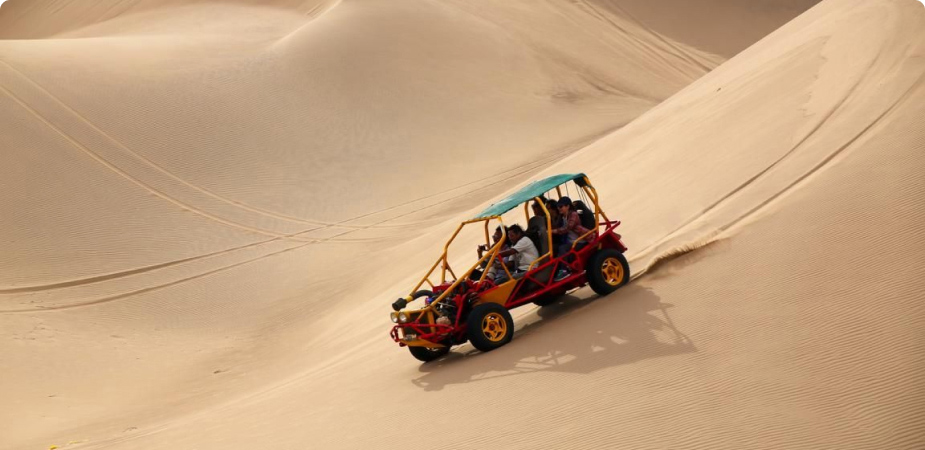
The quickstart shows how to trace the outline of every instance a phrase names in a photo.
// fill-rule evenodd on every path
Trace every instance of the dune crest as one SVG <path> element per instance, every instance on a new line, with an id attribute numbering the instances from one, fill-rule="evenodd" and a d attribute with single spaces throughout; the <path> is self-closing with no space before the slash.
<path id="1" fill-rule="evenodd" d="M 922 235 L 925 51 L 925 11 L 908 0 L 738 1 L 636 1 L 328 0 L 124 1 L 11 0 L 0 9 L 0 309 L 0 422 L 5 424 L 0 448 L 403 448 L 425 429 L 440 448 L 920 448 L 925 444 L 921 297 L 925 296 Z M 515 341 L 494 353 L 478 354 L 466 344 L 439 362 L 420 366 L 388 339 L 388 304 L 418 277 L 458 222 L 531 179 L 557 172 L 588 172 L 612 217 L 619 218 L 637 280 L 604 299 L 580 289 L 551 307 L 518 309 Z"/>

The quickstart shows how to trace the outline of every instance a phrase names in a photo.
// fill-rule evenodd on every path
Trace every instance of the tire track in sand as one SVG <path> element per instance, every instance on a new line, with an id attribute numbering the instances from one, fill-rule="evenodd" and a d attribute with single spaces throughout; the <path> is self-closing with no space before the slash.
<path id="1" fill-rule="evenodd" d="M 655 39 L 667 47 L 666 51 L 658 51 L 655 45 L 642 39 L 636 34 L 631 32 L 621 25 L 609 17 L 596 6 L 587 0 L 578 0 L 580 4 L 586 8 L 592 16 L 616 29 L 629 38 L 629 41 L 634 44 L 645 54 L 653 55 L 664 63 L 665 67 L 669 68 L 679 74 L 687 75 L 676 67 L 678 66 L 668 59 L 667 54 L 673 55 L 679 60 L 688 64 L 705 73 L 713 70 L 702 63 L 691 58 L 687 53 L 668 43 L 659 35 L 630 16 L 626 15 L 630 22 L 635 24 L 643 30 L 653 35 Z M 621 9 L 621 13 L 626 13 Z"/>
<path id="2" fill-rule="evenodd" d="M 0 295 L 39 292 L 80 286 L 114 280 L 226 254 L 245 249 L 255 247 L 280 240 L 282 238 L 273 238 L 215 252 L 117 272 L 78 279 L 37 285 L 18 287 L 0 287 Z M 480 185 L 475 189 L 467 190 L 448 198 L 405 213 L 395 215 L 382 221 L 389 222 L 431 208 L 444 204 L 505 182 L 565 157 L 573 152 L 569 149 L 546 158 L 509 169 L 494 175 L 461 185 L 438 193 L 425 196 L 391 207 L 378 210 L 348 219 L 347 221 L 395 209 L 472 185 Z M 377 239 L 342 239 L 343 236 L 371 228 L 382 228 L 377 226 L 358 226 L 327 238 L 314 239 L 311 243 L 336 242 L 369 242 Z M 603 137 L 610 134 L 614 130 L 607 130 L 582 143 L 581 148 Z M 514 173 L 484 185 L 485 181 L 510 172 Z M 391 225 L 388 227 L 405 228 L 410 223 Z"/>
<path id="3" fill-rule="evenodd" d="M 28 83 L 71 115 L 108 141 L 125 154 L 166 177 L 183 186 L 226 204 L 254 213 L 281 220 L 320 226 L 336 226 L 336 223 L 304 219 L 273 212 L 251 206 L 244 203 L 217 194 L 210 190 L 190 182 L 182 178 L 141 154 L 129 148 L 110 134 L 100 128 L 87 117 L 70 106 L 27 75 L 6 61 L 0 60 L 0 62 Z M 116 165 L 107 160 L 110 165 Z M 60 133 L 61 131 L 54 127 Z"/>
<path id="4" fill-rule="evenodd" d="M 720 235 L 751 217 L 786 194 L 793 191 L 796 187 L 810 179 L 865 136 L 909 100 L 913 93 L 925 86 L 925 73 L 923 73 L 882 112 L 846 142 L 827 155 L 805 172 L 794 179 L 777 192 L 765 199 L 735 218 L 713 230 L 710 236 L 701 239 L 697 242 L 673 249 L 655 257 L 648 266 L 634 275 L 633 279 L 643 275 L 664 262 L 678 256 L 701 249 L 721 239 Z M 652 249 L 666 242 L 685 226 L 682 226 L 659 241 L 646 247 L 634 256 L 630 261 L 638 261 L 650 255 Z M 841 106 L 847 102 L 848 96 L 839 102 L 835 110 L 831 111 L 808 135 L 796 145 L 801 146 L 827 122 Z M 689 224 L 717 207 L 735 194 L 741 191 L 757 178 L 757 176 L 746 184 L 733 191 L 696 218 L 685 224 Z M 860 82 L 851 87 L 851 95 L 855 92 Z M 763 171 L 759 175 L 767 173 L 771 166 Z"/>
<path id="5" fill-rule="evenodd" d="M 662 244 L 691 224 L 717 209 L 780 166 L 797 152 L 811 138 L 819 132 L 844 106 L 851 98 L 855 97 L 858 88 L 867 78 L 859 77 L 857 81 L 850 87 L 842 98 L 831 108 L 822 117 L 802 138 L 782 155 L 766 167 L 728 192 L 693 216 L 680 224 L 661 239 L 641 249 L 638 254 L 643 255 L 653 248 Z M 864 70 L 864 74 L 875 66 L 880 57 L 879 53 L 868 65 Z"/>
<path id="6" fill-rule="evenodd" d="M 352 220 L 392 210 L 427 199 L 438 197 L 452 191 L 475 185 L 476 187 L 416 209 L 389 217 L 380 223 L 388 222 L 468 196 L 476 192 L 490 188 L 529 173 L 568 156 L 578 149 L 585 147 L 612 133 L 616 129 L 609 129 L 577 141 L 563 150 L 540 160 L 535 161 L 434 194 L 429 195 L 398 205 L 364 214 L 347 220 Z M 345 239 L 344 236 L 375 227 L 371 225 L 356 227 L 326 238 L 315 239 L 287 249 L 273 252 L 230 265 L 220 267 L 188 277 L 153 286 L 142 288 L 89 301 L 53 307 L 38 307 L 30 309 L 0 309 L 0 313 L 18 313 L 50 311 L 95 305 L 117 300 L 198 279 L 216 273 L 289 251 L 297 250 L 313 244 L 333 242 L 341 243 L 374 241 L 379 239 Z M 202 255 L 98 276 L 46 284 L 12 288 L 0 288 L 0 295 L 24 294 L 64 289 L 111 281 L 228 254 L 282 240 L 278 237 Z M 488 183 L 483 183 L 502 174 L 506 176 Z M 407 227 L 406 223 L 395 227 Z"/>
<path id="7" fill-rule="evenodd" d="M 195 207 L 176 198 L 170 196 L 128 173 L 103 158 L 52 123 L 40 113 L 5 87 L 0 85 L 0 91 L 8 96 L 25 110 L 58 134 L 74 147 L 87 155 L 108 169 L 127 180 L 141 187 L 146 191 L 180 208 L 227 226 L 262 235 L 281 238 L 286 237 L 286 235 L 245 225 L 230 221 Z"/>
<path id="8" fill-rule="evenodd" d="M 38 306 L 34 308 L 0 309 L 0 314 L 13 313 L 28 313 L 56 311 L 97 305 L 127 298 L 133 296 L 147 293 L 195 280 L 284 253 L 300 249 L 312 245 L 330 241 L 341 242 L 340 237 L 360 230 L 347 230 L 342 233 L 328 238 L 303 243 L 228 265 L 223 266 L 187 277 L 152 286 L 141 288 L 88 301 L 57 306 L 47 307 Z M 83 282 L 77 280 L 51 285 L 9 289 L 7 291 L 33 292 L 41 290 L 47 290 L 65 288 L 106 281 L 140 273 L 148 272 L 166 267 L 240 250 L 244 248 L 269 243 L 280 239 L 271 239 L 265 241 L 198 257 L 194 257 L 169 263 L 97 277 L 92 277 Z M 450 199 L 435 203 L 428 206 L 433 207 L 446 202 L 506 181 L 502 180 L 461 194 Z M 396 216 L 386 220 L 393 220 L 418 211 L 418 210 Z"/>
<path id="9" fill-rule="evenodd" d="M 57 311 L 78 308 L 106 303 L 142 294 L 159 290 L 194 280 L 199 279 L 221 272 L 284 253 L 315 244 L 315 242 L 308 242 L 299 244 L 242 261 L 203 272 L 187 277 L 174 280 L 164 283 L 104 297 L 88 301 L 56 306 L 45 307 L 39 306 L 32 308 L 6 309 L 0 309 L 0 314 L 13 313 L 30 313 L 46 311 Z"/>
<path id="10" fill-rule="evenodd" d="M 73 280 L 30 286 L 0 288 L 0 295 L 7 294 L 32 293 L 80 286 L 113 280 L 158 270 L 191 262 L 231 253 L 245 249 L 259 246 L 281 240 L 277 238 L 273 238 L 205 254 L 127 270 Z"/>
<path id="11" fill-rule="evenodd" d="M 316 226 L 298 233 L 278 234 L 268 230 L 264 233 L 279 238 L 298 235 L 330 228 L 341 228 L 355 230 L 365 230 L 373 228 L 401 228 L 409 224 L 384 225 L 382 222 L 369 225 L 351 225 L 347 223 L 373 215 L 393 210 L 439 196 L 493 179 L 511 172 L 516 172 L 512 175 L 502 178 L 499 182 L 507 181 L 528 171 L 560 159 L 573 152 L 574 148 L 568 148 L 563 152 L 558 152 L 548 157 L 522 165 L 432 194 L 420 197 L 392 206 L 342 220 L 333 222 L 305 219 L 265 210 L 219 195 L 205 188 L 189 182 L 173 173 L 141 154 L 132 150 L 108 133 L 101 129 L 86 117 L 6 61 L 0 60 L 7 67 L 43 94 L 126 154 L 167 177 L 188 188 L 229 205 L 272 218 Z M 591 142 L 613 132 L 616 128 L 612 128 L 591 136 Z M 182 203 L 186 209 L 208 213 L 172 196 L 167 196 Z M 108 167 L 116 165 L 95 153 L 91 152 L 96 159 Z M 475 191 L 467 191 L 449 199 L 452 200 Z M 579 147 L 583 147 L 590 141 L 584 138 Z M 60 133 L 67 134 L 55 127 L 51 127 Z M 43 120 L 47 125 L 51 122 L 47 120 Z"/>
<path id="12" fill-rule="evenodd" d="M 781 190 L 729 223 L 719 228 L 720 232 L 725 231 L 753 215 L 785 194 L 793 190 L 793 188 L 807 180 L 866 135 L 886 118 L 892 114 L 901 106 L 907 102 L 914 92 L 921 88 L 925 83 L 925 74 L 922 74 L 909 88 L 902 93 L 898 100 L 893 103 L 858 133 L 844 144 L 828 155 L 821 161 L 815 165 L 808 171 L 795 179 Z"/>

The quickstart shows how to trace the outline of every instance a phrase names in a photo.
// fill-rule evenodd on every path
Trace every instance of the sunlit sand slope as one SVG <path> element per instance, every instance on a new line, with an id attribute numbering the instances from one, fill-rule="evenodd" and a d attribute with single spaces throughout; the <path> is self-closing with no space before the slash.
<path id="1" fill-rule="evenodd" d="M 10 1 L 0 11 L 0 227 L 0 396 L 1 448 L 206 448 L 404 448 L 411 434 L 438 448 L 921 448 L 923 439 L 923 269 L 923 99 L 925 9 L 912 0 L 827 0 L 712 72 L 706 73 L 761 36 L 754 29 L 724 40 L 717 17 L 731 17 L 769 31 L 812 2 L 759 2 L 754 10 L 715 0 L 702 33 L 641 2 L 378 2 L 112 2 L 84 8 L 72 2 Z M 506 348 L 481 356 L 465 345 L 441 363 L 420 366 L 386 338 L 388 304 L 433 257 L 449 229 L 500 193 L 530 178 L 566 171 L 589 172 L 611 214 L 622 219 L 635 273 L 652 272 L 604 300 L 582 289 L 552 308 L 518 310 L 518 337 Z M 704 10 L 672 2 L 696 18 Z"/>
<path id="2" fill-rule="evenodd" d="M 218 446 L 234 448 L 318 446 L 402 448 L 411 434 L 438 448 L 798 448 L 920 448 L 923 444 L 923 320 L 922 221 L 924 131 L 916 125 L 923 112 L 923 9 L 912 1 L 869 2 L 845 0 L 824 2 L 623 129 L 547 169 L 549 173 L 581 169 L 590 173 L 611 212 L 621 218 L 637 273 L 662 258 L 662 265 L 617 293 L 601 300 L 582 290 L 549 309 L 520 309 L 518 336 L 509 346 L 486 355 L 464 347 L 441 363 L 419 366 L 388 342 L 378 321 L 385 303 L 405 285 L 374 295 L 411 269 L 414 251 L 438 245 L 439 231 L 381 255 L 394 269 L 354 288 L 357 294 L 313 326 L 322 337 L 302 348 L 300 368 L 283 381 L 214 408 L 193 412 L 97 445 L 156 448 Z M 248 373 L 236 367 L 227 376 L 246 378 Z M 345 342 L 341 331 L 348 327 L 355 335 Z"/>

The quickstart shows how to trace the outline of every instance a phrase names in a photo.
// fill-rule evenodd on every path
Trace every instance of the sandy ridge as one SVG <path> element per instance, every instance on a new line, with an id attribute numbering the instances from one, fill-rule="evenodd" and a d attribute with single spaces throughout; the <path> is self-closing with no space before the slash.
<path id="1" fill-rule="evenodd" d="M 176 211 L 158 196 L 147 208 L 171 207 L 163 217 L 147 217 L 159 233 L 192 232 L 189 250 L 125 247 L 48 257 L 39 248 L 0 296 L 62 309 L 0 314 L 4 379 L 31 379 L 16 391 L 0 390 L 22 409 L 0 411 L 0 419 L 17 427 L 10 448 L 83 440 L 76 448 L 400 448 L 422 422 L 393 410 L 422 411 L 439 436 L 435 448 L 612 448 L 614 443 L 633 448 L 918 448 L 925 443 L 921 374 L 925 353 L 915 331 L 925 325 L 921 264 L 922 135 L 916 124 L 923 105 L 922 19 L 907 1 L 827 0 L 622 128 L 628 113 L 643 111 L 617 91 L 657 96 L 686 75 L 711 68 L 711 55 L 670 38 L 647 5 L 632 1 L 565 3 L 451 1 L 434 8 L 344 0 L 270 50 L 284 76 L 248 73 L 260 82 L 234 82 L 246 102 L 262 89 L 315 99 L 305 80 L 333 80 L 346 104 L 361 105 L 356 122 L 334 120 L 301 107 L 288 109 L 302 119 L 351 127 L 294 137 L 279 127 L 279 147 L 305 138 L 384 143 L 391 128 L 401 134 L 415 174 L 435 165 L 447 168 L 442 178 L 409 177 L 397 196 L 394 164 L 407 154 L 380 152 L 381 172 L 351 180 L 379 201 L 337 203 L 336 196 L 315 198 L 319 221 L 278 189 L 301 181 L 223 165 L 214 175 L 190 158 L 216 158 L 224 123 L 206 123 L 204 137 L 183 132 L 155 145 L 102 103 L 118 97 L 102 94 L 90 102 L 41 69 L 54 66 L 0 40 L 0 55 L 55 92 L 59 105 L 14 77 L 0 86 L 21 98 L 13 117 L 27 103 L 133 176 L 162 188 L 171 197 L 236 224 L 281 234 L 311 225 L 322 228 L 315 242 L 293 242 Z M 581 289 L 548 308 L 517 310 L 517 339 L 504 349 L 482 355 L 463 345 L 441 362 L 419 366 L 385 337 L 387 304 L 409 284 L 457 222 L 491 201 L 488 192 L 511 189 L 547 172 L 588 171 L 630 246 L 636 280 L 613 296 L 601 299 Z M 424 110 L 450 97 L 430 87 L 443 83 L 462 93 L 439 110 L 449 114 L 484 97 L 508 112 L 501 127 L 485 120 L 482 132 L 505 144 L 487 157 L 504 158 L 502 171 L 481 173 L 477 153 L 436 158 L 433 136 L 445 135 L 477 148 L 483 142 L 458 129 L 493 112 L 460 113 L 451 127 L 419 114 L 413 136 L 395 116 Z M 407 71 L 418 52 L 435 57 L 487 37 L 494 44 L 457 53 L 461 73 L 478 64 L 509 68 L 494 50 L 508 45 L 544 78 L 476 76 L 477 82 L 439 72 Z M 30 137 L 0 122 L 0 145 L 12 145 L 9 160 L 31 171 Z M 367 162 L 354 148 L 320 159 L 332 180 Z M 598 31 L 604 54 L 633 61 L 626 67 L 579 50 L 592 44 L 562 23 Z M 60 234 L 62 244 L 79 250 L 107 235 L 107 229 L 84 231 Z M 438 42 L 446 29 L 479 31 L 480 36 L 417 47 L 408 43 L 423 36 Z M 175 29 L 190 18 L 168 7 L 157 12 L 165 30 Z M 53 264 L 58 257 L 101 266 L 67 275 Z M 132 202 L 141 188 L 105 175 L 106 184 Z M 228 160 L 258 168 L 276 155 L 260 159 L 237 147 Z M 252 126 L 251 117 L 206 107 L 201 114 Z M 209 150 L 199 155 L 173 154 L 164 148 L 188 142 Z M 380 69 L 389 95 L 379 95 L 363 64 Z M 250 52 L 247 64 L 209 61 L 215 74 L 263 60 Z M 301 165 L 319 149 L 290 153 L 274 161 Z M 397 29 L 411 38 L 380 47 L 366 37 L 394 38 Z M 258 104 L 259 118 L 281 120 L 270 101 Z M 284 27 L 281 21 L 253 42 L 272 42 Z M 96 208 L 130 231 L 140 223 Z M 18 237 L 28 213 L 2 226 Z M 344 113 L 327 97 L 313 106 L 332 114 Z M 402 77 L 415 79 L 423 94 L 410 96 Z M 37 142 L 49 142 L 40 127 L 24 123 Z M 574 127 L 607 115 L 611 126 Z M 262 48 L 237 41 L 217 51 Z M 171 79 L 176 85 L 202 86 L 192 77 Z M 85 124 L 67 115 L 67 108 L 84 113 Z M 724 0 L 709 4 L 723 18 Z M 16 256 L 21 244 L 0 242 Z M 120 43 L 153 42 L 126 36 Z M 143 62 L 150 71 L 158 68 L 155 58 Z M 320 11 L 317 2 L 296 11 Z M 569 64 L 589 77 L 571 76 Z M 105 25 L 136 26 L 128 19 Z M 531 35 L 531 24 L 550 36 Z M 56 193 L 37 182 L 37 193 Z M 404 62 L 392 67 L 382 55 Z M 75 159 L 73 167 L 94 171 Z"/>

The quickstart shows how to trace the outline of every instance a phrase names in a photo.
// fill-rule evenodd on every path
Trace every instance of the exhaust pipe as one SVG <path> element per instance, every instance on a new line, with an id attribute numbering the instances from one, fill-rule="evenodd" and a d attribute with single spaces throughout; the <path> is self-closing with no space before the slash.
<path id="1" fill-rule="evenodd" d="M 391 304 L 394 311 L 399 311 L 404 308 L 408 304 L 408 300 L 404 298 L 401 298 Z"/>

